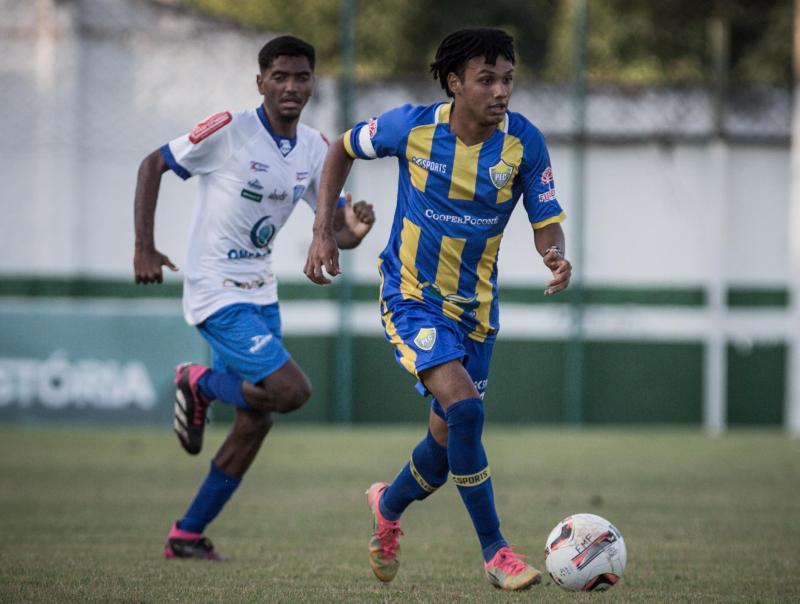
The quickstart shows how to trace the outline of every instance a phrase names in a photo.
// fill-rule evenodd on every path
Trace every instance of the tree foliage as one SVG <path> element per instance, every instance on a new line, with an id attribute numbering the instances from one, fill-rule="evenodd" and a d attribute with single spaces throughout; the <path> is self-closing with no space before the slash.
<path id="1" fill-rule="evenodd" d="M 730 25 L 730 76 L 733 81 L 750 84 L 787 84 L 791 79 L 793 0 L 672 0 L 663 3 L 640 0 L 589 0 L 588 68 L 591 81 L 629 84 L 700 83 L 710 79 L 711 62 L 708 27 L 712 17 L 724 18 Z M 425 74 L 439 41 L 449 32 L 467 26 L 493 26 L 505 29 L 515 37 L 522 72 L 551 81 L 563 81 L 570 78 L 573 45 L 572 10 L 575 3 L 570 0 L 476 0 L 360 0 L 357 7 L 357 72 L 358 78 L 419 77 Z M 342 0 L 183 0 L 185 5 L 228 21 L 274 33 L 290 32 L 311 41 L 317 49 L 320 73 L 336 73 L 339 68 Z"/>

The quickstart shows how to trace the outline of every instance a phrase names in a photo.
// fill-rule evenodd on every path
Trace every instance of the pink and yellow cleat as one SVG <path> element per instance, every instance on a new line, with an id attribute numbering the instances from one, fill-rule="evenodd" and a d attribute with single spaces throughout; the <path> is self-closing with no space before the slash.
<path id="1" fill-rule="evenodd" d="M 521 556 L 512 551 L 510 547 L 502 547 L 489 562 L 485 563 L 485 572 L 488 580 L 495 588 L 511 591 L 524 590 L 541 581 L 541 572 L 521 560 Z"/>
<path id="2" fill-rule="evenodd" d="M 386 483 L 373 483 L 366 492 L 368 505 L 372 512 L 374 521 L 373 532 L 369 545 L 370 565 L 376 577 L 383 582 L 389 582 L 393 580 L 399 568 L 399 555 L 400 551 L 399 538 L 403 533 L 400 528 L 400 521 L 389 521 L 382 516 L 379 504 L 380 500 L 388 486 Z"/>

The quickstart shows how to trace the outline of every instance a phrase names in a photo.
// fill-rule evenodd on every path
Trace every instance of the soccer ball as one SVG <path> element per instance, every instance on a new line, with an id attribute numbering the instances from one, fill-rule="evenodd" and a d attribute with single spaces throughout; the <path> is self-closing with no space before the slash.
<path id="1" fill-rule="evenodd" d="M 627 555 L 625 543 L 621 534 L 608 520 L 594 514 L 576 514 L 567 517 L 556 525 L 548 537 L 545 546 L 545 559 L 547 571 L 558 586 L 570 591 L 605 591 L 618 582 L 624 571 Z"/>

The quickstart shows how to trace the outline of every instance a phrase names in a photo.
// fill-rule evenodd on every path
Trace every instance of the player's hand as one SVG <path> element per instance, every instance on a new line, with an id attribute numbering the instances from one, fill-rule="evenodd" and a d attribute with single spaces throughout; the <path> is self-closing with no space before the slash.
<path id="1" fill-rule="evenodd" d="M 543 257 L 543 261 L 547 268 L 551 270 L 553 278 L 548 283 L 543 295 L 549 296 L 554 294 L 567 288 L 571 277 L 571 266 L 570 262 L 566 260 L 556 248 L 550 248 Z"/>
<path id="2" fill-rule="evenodd" d="M 304 269 L 305 275 L 313 282 L 321 285 L 330 283 L 330 279 L 326 277 L 322 269 L 324 268 L 331 277 L 340 274 L 339 259 L 339 249 L 335 239 L 332 233 L 315 233 L 310 244 L 307 260 Z"/>
<path id="3" fill-rule="evenodd" d="M 345 224 L 350 231 L 361 240 L 368 233 L 375 221 L 375 216 L 372 204 L 362 200 L 352 204 L 352 194 L 346 191 L 345 195 L 344 218 Z"/>
<path id="4" fill-rule="evenodd" d="M 134 266 L 135 280 L 136 284 L 163 283 L 162 265 L 168 267 L 171 271 L 175 272 L 179 270 L 168 257 L 154 248 L 141 248 L 137 247 L 135 251 L 134 260 Z"/>

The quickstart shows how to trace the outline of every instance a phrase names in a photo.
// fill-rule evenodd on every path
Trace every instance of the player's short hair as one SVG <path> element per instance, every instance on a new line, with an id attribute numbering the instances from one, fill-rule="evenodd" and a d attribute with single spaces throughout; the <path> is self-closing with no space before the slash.
<path id="1" fill-rule="evenodd" d="M 307 58 L 312 71 L 314 70 L 315 64 L 315 51 L 313 46 L 306 42 L 296 37 L 287 35 L 274 38 L 265 44 L 259 52 L 258 57 L 259 67 L 262 72 L 270 67 L 272 63 L 277 57 L 282 55 L 289 56 L 302 56 Z"/>
<path id="2" fill-rule="evenodd" d="M 463 77 L 467 62 L 473 58 L 483 56 L 488 64 L 495 65 L 498 56 L 502 56 L 514 64 L 515 60 L 514 42 L 512 37 L 503 30 L 491 28 L 472 28 L 457 31 L 450 34 L 442 41 L 436 53 L 434 62 L 430 64 L 430 70 L 434 79 L 439 79 L 441 86 L 450 97 L 454 96 L 447 85 L 447 77 L 449 73 L 455 73 L 459 78 Z"/>

